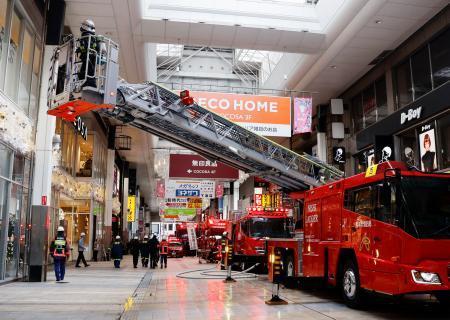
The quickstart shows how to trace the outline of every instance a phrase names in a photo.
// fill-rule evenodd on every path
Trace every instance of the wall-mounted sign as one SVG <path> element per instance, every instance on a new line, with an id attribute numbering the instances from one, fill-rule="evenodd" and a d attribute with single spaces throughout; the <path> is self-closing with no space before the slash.
<path id="1" fill-rule="evenodd" d="M 226 179 L 235 180 L 239 178 L 239 171 L 236 169 L 217 161 L 210 161 L 198 155 L 186 154 L 170 154 L 169 178 L 185 178 L 192 179 L 190 178 L 211 179 Z"/>
<path id="2" fill-rule="evenodd" d="M 265 136 L 272 136 L 291 137 L 291 100 L 289 97 L 267 96 L 259 96 L 240 94 L 234 94 L 211 92 L 189 92 L 199 105 L 243 126 L 253 132 Z"/>
<path id="3" fill-rule="evenodd" d="M 194 181 L 196 180 L 167 180 L 165 186 L 165 195 L 169 198 L 184 197 L 188 198 L 195 197 L 207 198 L 208 199 L 215 198 L 215 182 L 210 180 Z"/>
<path id="4" fill-rule="evenodd" d="M 405 112 L 401 112 L 400 117 L 400 124 L 402 125 L 406 122 L 407 122 L 411 121 L 415 119 L 419 119 L 421 115 L 422 110 L 422 106 L 420 106 L 418 107 L 409 109 Z"/>
<path id="5" fill-rule="evenodd" d="M 293 134 L 308 133 L 312 131 L 312 98 L 294 98 L 294 107 Z"/>
<path id="6" fill-rule="evenodd" d="M 420 130 L 419 139 L 420 155 L 421 169 L 426 172 L 431 172 L 437 169 L 436 152 L 436 142 L 434 125 L 432 124 L 421 125 Z"/>
<path id="7" fill-rule="evenodd" d="M 87 140 L 87 127 L 81 118 L 82 117 L 77 117 L 73 124 L 78 133 L 85 139 L 83 140 Z"/>
<path id="8" fill-rule="evenodd" d="M 333 147 L 333 163 L 336 164 L 344 164 L 346 161 L 346 157 L 345 148 L 343 147 Z"/>
<path id="9" fill-rule="evenodd" d="M 127 222 L 133 222 L 135 221 L 136 203 L 136 196 L 132 195 L 129 195 L 128 198 L 128 203 L 127 218 Z"/>

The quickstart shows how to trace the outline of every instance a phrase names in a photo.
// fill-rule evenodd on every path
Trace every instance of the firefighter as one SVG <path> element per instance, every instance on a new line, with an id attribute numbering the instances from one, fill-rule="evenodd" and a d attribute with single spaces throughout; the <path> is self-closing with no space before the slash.
<path id="1" fill-rule="evenodd" d="M 65 236 L 64 231 L 64 227 L 59 226 L 57 230 L 57 234 L 54 241 L 52 241 L 50 248 L 50 253 L 54 260 L 54 269 L 57 282 L 64 280 L 66 259 L 70 256 L 70 248 Z"/>
<path id="2" fill-rule="evenodd" d="M 96 55 L 95 52 L 100 52 L 100 39 L 96 36 L 95 25 L 93 21 L 88 19 L 83 22 L 80 27 L 81 37 L 79 47 L 77 50 L 78 58 L 82 63 L 78 76 L 79 80 L 85 80 L 83 87 L 87 86 L 92 87 L 96 87 L 96 79 L 94 78 L 95 74 Z M 85 79 L 86 71 L 87 66 L 87 79 Z M 95 50 L 90 52 L 89 49 Z M 89 51 L 89 57 L 87 56 Z"/>
<path id="3" fill-rule="evenodd" d="M 164 263 L 164 268 L 167 268 L 167 263 L 168 247 L 168 243 L 165 237 L 164 237 L 159 245 L 160 263 L 160 268 L 162 269 Z"/>
<path id="4" fill-rule="evenodd" d="M 115 238 L 115 242 L 113 244 L 111 251 L 111 255 L 113 259 L 115 268 L 120 268 L 120 263 L 123 257 L 124 248 L 123 247 L 120 236 L 118 234 Z"/>
<path id="5" fill-rule="evenodd" d="M 140 243 L 137 236 L 133 236 L 135 237 L 130 241 L 129 248 L 131 255 L 132 253 L 133 259 L 133 264 L 134 268 L 137 268 L 138 261 L 140 250 Z"/>
<path id="6" fill-rule="evenodd" d="M 150 256 L 150 267 L 153 269 L 157 267 L 158 261 L 158 248 L 159 242 L 156 235 L 154 234 L 152 238 L 151 238 L 149 242 Z"/>
<path id="7" fill-rule="evenodd" d="M 140 244 L 140 250 L 142 266 L 143 267 L 147 268 L 149 263 L 149 257 L 150 251 L 149 244 L 149 240 L 147 235 L 145 235 L 143 240 Z"/>

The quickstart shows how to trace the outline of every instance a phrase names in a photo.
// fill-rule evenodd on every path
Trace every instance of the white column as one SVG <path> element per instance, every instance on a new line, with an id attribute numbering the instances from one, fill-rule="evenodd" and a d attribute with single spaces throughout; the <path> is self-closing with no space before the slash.
<path id="1" fill-rule="evenodd" d="M 55 46 L 45 46 L 44 57 L 41 79 L 41 83 L 36 134 L 35 161 L 34 165 L 33 184 L 32 205 L 41 205 L 42 196 L 47 196 L 47 205 L 49 205 L 51 200 L 51 185 L 53 162 L 53 139 L 55 132 L 56 117 L 47 115 L 47 101 L 48 81 L 50 74 L 50 68 L 51 60 Z"/>
<path id="2" fill-rule="evenodd" d="M 157 80 L 157 61 L 156 48 L 156 44 L 154 43 L 145 43 L 144 46 L 145 70 L 146 80 L 156 82 Z"/>

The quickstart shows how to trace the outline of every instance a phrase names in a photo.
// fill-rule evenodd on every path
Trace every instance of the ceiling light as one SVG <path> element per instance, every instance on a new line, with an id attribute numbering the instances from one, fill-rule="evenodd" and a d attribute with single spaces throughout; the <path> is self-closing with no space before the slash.
<path id="1" fill-rule="evenodd" d="M 376 24 L 381 24 L 382 22 L 382 20 L 380 19 L 378 19 L 376 20 L 375 21 Z"/>
<path id="2" fill-rule="evenodd" d="M 338 67 L 335 65 L 330 65 L 331 70 L 332 69 L 336 69 Z"/>
<path id="3" fill-rule="evenodd" d="M 240 27 L 242 25 L 238 24 L 234 24 L 234 26 Z"/>
<path id="4" fill-rule="evenodd" d="M 167 18 L 162 18 L 162 21 L 169 21 L 169 19 Z"/>
<path id="5" fill-rule="evenodd" d="M 204 24 L 206 22 L 200 21 L 197 23 Z"/>
<path id="6" fill-rule="evenodd" d="M 268 27 L 269 30 L 275 30 L 275 27 Z"/>

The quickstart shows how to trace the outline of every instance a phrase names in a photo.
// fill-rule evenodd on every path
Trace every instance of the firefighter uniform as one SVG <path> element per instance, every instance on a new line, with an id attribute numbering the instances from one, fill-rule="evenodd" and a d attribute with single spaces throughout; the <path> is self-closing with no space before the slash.
<path id="1" fill-rule="evenodd" d="M 163 268 L 163 264 L 164 264 L 164 268 L 167 268 L 167 264 L 168 248 L 168 244 L 167 240 L 163 239 L 159 245 L 160 261 L 160 267 Z"/>
<path id="2" fill-rule="evenodd" d="M 158 248 L 159 242 L 155 234 L 149 241 L 150 257 L 150 267 L 154 269 L 155 268 L 157 267 L 158 263 Z"/>
<path id="3" fill-rule="evenodd" d="M 68 243 L 64 235 L 64 227 L 59 227 L 55 240 L 51 242 L 50 249 L 50 253 L 54 260 L 54 269 L 55 273 L 56 281 L 60 281 L 64 280 L 65 272 L 65 266 L 66 260 L 70 254 L 70 248 Z"/>
<path id="4" fill-rule="evenodd" d="M 120 236 L 116 236 L 116 239 L 112 247 L 111 252 L 112 260 L 113 258 L 115 268 L 120 268 L 120 263 L 123 257 L 123 246 L 120 240 Z"/>
<path id="5" fill-rule="evenodd" d="M 133 258 L 133 264 L 134 268 L 137 268 L 138 261 L 140 250 L 140 244 L 138 238 L 139 237 L 133 237 L 135 238 L 131 240 L 130 245 L 130 253 L 132 254 Z"/>
<path id="6" fill-rule="evenodd" d="M 148 267 L 149 261 L 150 249 L 149 245 L 148 236 L 145 236 L 143 241 L 140 244 L 140 251 L 141 257 L 142 267 Z"/>

